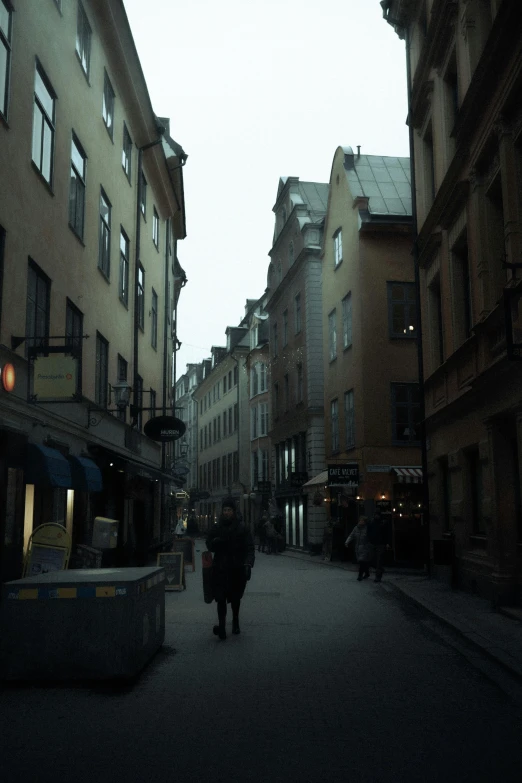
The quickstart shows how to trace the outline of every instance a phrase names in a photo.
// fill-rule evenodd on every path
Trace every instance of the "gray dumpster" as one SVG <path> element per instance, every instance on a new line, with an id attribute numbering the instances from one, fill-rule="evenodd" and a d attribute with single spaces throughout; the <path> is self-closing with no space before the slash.
<path id="1" fill-rule="evenodd" d="M 0 607 L 0 677 L 7 680 L 28 679 L 93 679 L 130 678 L 137 674 L 163 643 L 165 631 L 165 612 L 164 569 L 155 567 L 137 568 L 87 569 L 56 571 L 3 583 Z"/>

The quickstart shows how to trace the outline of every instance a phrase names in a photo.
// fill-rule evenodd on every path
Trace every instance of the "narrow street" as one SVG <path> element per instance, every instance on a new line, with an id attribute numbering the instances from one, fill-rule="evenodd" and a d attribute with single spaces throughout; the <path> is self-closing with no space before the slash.
<path id="1" fill-rule="evenodd" d="M 360 783 L 427 782 L 520 783 L 522 765 L 522 706 L 516 686 L 510 696 L 440 636 L 421 611 L 396 596 L 385 583 L 356 582 L 356 574 L 286 557 L 259 554 L 242 606 L 241 634 L 220 642 L 212 633 L 216 606 L 203 603 L 199 553 L 196 573 L 187 572 L 187 591 L 167 594 L 166 638 L 164 647 L 134 684 L 122 687 L 109 684 L 10 686 L 0 689 L 0 777 L 4 783 L 54 783 L 172 781 L 316 783 L 330 779 Z"/>

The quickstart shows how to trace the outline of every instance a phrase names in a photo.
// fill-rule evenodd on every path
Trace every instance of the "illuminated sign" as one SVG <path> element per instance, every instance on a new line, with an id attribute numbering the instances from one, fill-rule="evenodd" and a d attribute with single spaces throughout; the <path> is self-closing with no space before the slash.
<path id="1" fill-rule="evenodd" d="M 15 386 L 16 378 L 15 370 L 13 365 L 9 363 L 6 363 L 1 370 L 1 375 L 2 385 L 3 389 L 7 392 L 12 392 Z"/>

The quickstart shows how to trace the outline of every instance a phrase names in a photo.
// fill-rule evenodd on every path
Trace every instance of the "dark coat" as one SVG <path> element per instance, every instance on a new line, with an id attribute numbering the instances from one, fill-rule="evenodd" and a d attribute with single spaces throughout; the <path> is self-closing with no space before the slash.
<path id="1" fill-rule="evenodd" d="M 253 539 L 244 522 L 234 519 L 228 525 L 222 517 L 217 524 L 213 526 L 206 541 L 207 548 L 214 553 L 212 568 L 212 593 L 215 601 L 236 601 L 242 598 L 247 583 L 246 565 L 253 567 L 255 559 L 255 549 Z"/>
<path id="2" fill-rule="evenodd" d="M 373 546 L 383 546 L 391 544 L 391 530 L 389 521 L 383 517 L 376 516 L 369 524 L 368 529 L 368 534 L 370 542 Z"/>

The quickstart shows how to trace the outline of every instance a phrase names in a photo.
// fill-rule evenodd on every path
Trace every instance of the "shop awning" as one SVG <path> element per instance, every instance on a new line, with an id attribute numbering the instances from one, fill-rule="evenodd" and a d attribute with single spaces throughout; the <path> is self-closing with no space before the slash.
<path id="1" fill-rule="evenodd" d="M 103 488 L 102 474 L 95 462 L 87 458 L 78 456 L 69 456 L 69 461 L 74 489 L 87 492 L 100 492 Z"/>
<path id="2" fill-rule="evenodd" d="M 324 485 L 328 483 L 328 471 L 326 470 L 319 473 L 319 474 L 302 485 L 303 488 L 311 486 Z"/>
<path id="3" fill-rule="evenodd" d="M 72 481 L 70 465 L 68 460 L 57 450 L 42 445 L 32 444 L 28 444 L 27 447 L 25 467 L 25 480 L 27 484 L 33 484 L 42 486 L 53 487 L 72 488 Z"/>
<path id="4" fill-rule="evenodd" d="M 397 476 L 400 483 L 422 483 L 423 477 L 422 468 L 419 466 L 411 467 L 393 466 L 390 471 Z"/>

